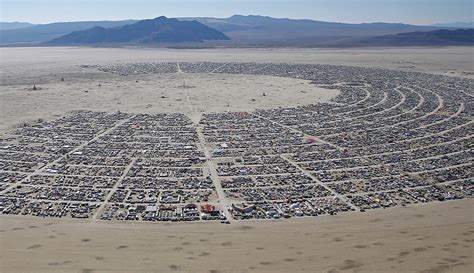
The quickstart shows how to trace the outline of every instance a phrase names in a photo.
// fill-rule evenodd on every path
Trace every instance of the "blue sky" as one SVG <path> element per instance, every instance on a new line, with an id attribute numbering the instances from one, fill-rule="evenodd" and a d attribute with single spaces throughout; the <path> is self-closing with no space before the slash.
<path id="1" fill-rule="evenodd" d="M 399 22 L 423 25 L 426 24 L 465 21 L 472 21 L 474 11 L 472 0 L 0 0 L 0 21 L 24 21 L 36 23 L 45 23 L 62 21 L 135 19 L 153 18 L 162 15 L 169 17 L 207 16 L 214 17 L 226 17 L 236 14 L 249 14 L 266 15 L 274 17 L 303 18 L 319 20 L 355 23 L 366 22 Z"/>

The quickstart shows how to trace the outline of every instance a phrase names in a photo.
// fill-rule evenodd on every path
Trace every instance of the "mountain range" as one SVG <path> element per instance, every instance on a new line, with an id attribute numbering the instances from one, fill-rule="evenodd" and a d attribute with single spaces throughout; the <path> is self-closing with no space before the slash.
<path id="1" fill-rule="evenodd" d="M 387 41 L 404 40 L 400 45 L 409 44 L 407 40 L 412 40 L 416 43 L 426 44 L 414 37 L 429 39 L 427 35 L 422 36 L 421 32 L 430 32 L 442 29 L 455 30 L 455 27 L 433 25 L 429 26 L 419 26 L 406 24 L 388 23 L 372 23 L 352 24 L 299 19 L 275 18 L 251 15 L 247 16 L 235 15 L 228 18 L 220 18 L 202 17 L 169 19 L 165 17 L 159 17 L 151 20 L 97 21 L 54 23 L 52 24 L 36 25 L 14 29 L 0 29 L 0 44 L 7 45 L 50 43 L 48 44 L 146 44 L 193 43 L 200 47 L 205 46 L 295 46 L 299 47 L 328 46 L 366 46 L 372 43 L 383 44 Z M 446 44 L 448 40 L 436 39 L 431 39 L 433 45 L 439 43 Z M 403 36 L 388 37 L 401 33 L 411 33 L 409 37 Z"/>
<path id="2" fill-rule="evenodd" d="M 227 36 L 219 31 L 204 25 L 196 21 L 180 21 L 176 19 L 168 18 L 162 16 L 154 19 L 144 20 L 132 24 L 111 28 L 106 28 L 98 26 L 82 31 L 76 31 L 52 40 L 47 44 L 138 44 L 163 43 L 202 42 L 206 40 L 230 40 Z"/>
<path id="3" fill-rule="evenodd" d="M 454 22 L 450 23 L 444 23 L 434 24 L 430 26 L 437 27 L 441 27 L 458 28 L 474 28 L 474 23 L 472 22 Z"/>
<path id="4" fill-rule="evenodd" d="M 137 22 L 136 20 L 125 20 L 121 21 L 92 21 L 70 22 L 62 22 L 47 24 L 35 25 L 18 29 L 0 29 L 0 43 L 5 44 L 39 43 L 51 40 L 70 33 L 74 31 L 79 31 L 88 29 L 99 26 L 100 27 L 109 28 L 127 25 Z"/>
<path id="5" fill-rule="evenodd" d="M 439 46 L 462 45 L 474 45 L 474 29 L 464 29 L 448 30 L 444 29 L 425 32 L 419 32 L 400 33 L 392 35 L 379 36 L 358 40 L 349 41 L 348 45 L 353 46 L 392 46 L 396 47 L 405 46 L 432 46 L 434 45 Z M 336 46 L 344 46 L 344 44 L 336 44 Z"/>
<path id="6" fill-rule="evenodd" d="M 403 32 L 424 31 L 428 31 L 440 29 L 436 27 L 426 26 L 418 26 L 405 24 L 391 23 L 372 23 L 352 24 L 301 19 L 275 18 L 264 16 L 257 16 L 251 15 L 247 16 L 237 15 L 227 18 L 181 18 L 181 20 L 196 20 L 206 25 L 223 32 L 228 36 L 236 43 L 250 43 L 277 44 L 283 41 L 299 41 L 302 43 L 308 43 L 321 42 L 328 40 L 340 39 L 342 37 L 365 37 L 394 34 Z"/>
<path id="7" fill-rule="evenodd" d="M 0 30 L 8 30 L 25 28 L 28 27 L 33 26 L 35 25 L 30 23 L 24 22 L 0 22 Z"/>

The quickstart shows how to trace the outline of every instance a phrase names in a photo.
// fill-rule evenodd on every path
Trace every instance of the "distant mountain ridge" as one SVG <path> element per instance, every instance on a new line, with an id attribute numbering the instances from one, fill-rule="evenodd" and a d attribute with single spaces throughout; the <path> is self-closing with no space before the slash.
<path id="1" fill-rule="evenodd" d="M 230 40 L 227 36 L 221 32 L 204 25 L 196 21 L 181 21 L 163 16 L 152 19 L 144 20 L 131 24 L 123 26 L 111 28 L 106 28 L 97 26 L 87 30 L 77 31 L 71 33 L 49 41 L 48 44 L 59 44 L 63 45 L 74 44 L 138 44 L 161 43 L 201 42 L 207 40 Z"/>
<path id="2" fill-rule="evenodd" d="M 0 30 L 8 30 L 19 29 L 27 27 L 33 26 L 35 25 L 30 23 L 24 22 L 0 22 Z"/>
<path id="3" fill-rule="evenodd" d="M 440 30 L 425 32 L 419 32 L 399 33 L 399 34 L 374 37 L 351 43 L 353 46 L 429 46 L 434 45 L 438 46 L 459 45 L 474 45 L 474 29 L 467 29 L 447 30 L 444 29 Z"/>
<path id="4" fill-rule="evenodd" d="M 306 45 L 323 42 L 329 40 L 337 40 L 346 37 L 360 36 L 365 37 L 387 35 L 404 32 L 421 31 L 428 31 L 440 29 L 440 27 L 428 26 L 416 26 L 404 24 L 378 23 L 352 24 L 319 21 L 304 19 L 273 18 L 265 16 L 253 15 L 246 16 L 242 15 L 235 15 L 228 18 L 197 17 L 189 18 L 176 18 L 183 21 L 196 20 L 205 25 L 220 31 L 232 39 L 232 43 L 238 45 L 251 45 L 264 44 L 268 45 L 293 44 L 297 42 Z M 37 43 L 45 42 L 76 31 L 86 30 L 95 27 L 112 28 L 135 23 L 139 20 L 125 20 L 123 21 L 99 21 L 67 22 L 38 25 L 14 30 L 0 30 L 0 44 Z"/>
<path id="5" fill-rule="evenodd" d="M 75 31 L 86 30 L 97 26 L 107 28 L 116 27 L 134 23 L 138 21 L 134 20 L 123 20 L 121 21 L 91 21 L 69 22 L 62 22 L 32 26 L 24 28 L 11 30 L 0 30 L 0 43 L 6 44 L 9 43 L 38 43 L 47 41 Z"/>
<path id="6" fill-rule="evenodd" d="M 438 30 L 438 28 L 430 26 L 419 26 L 395 23 L 371 23 L 353 24 L 333 22 L 328 22 L 303 19 L 274 18 L 265 16 L 253 15 L 244 16 L 242 15 L 235 15 L 228 18 L 179 18 L 182 20 L 196 20 L 204 24 L 223 32 L 228 36 L 236 43 L 249 44 L 247 43 L 269 44 L 281 44 L 283 40 L 292 43 L 297 41 L 303 44 L 314 44 L 324 42 L 330 40 L 338 40 L 342 38 L 353 37 L 369 37 L 394 34 L 405 32 Z"/>
<path id="7" fill-rule="evenodd" d="M 451 23 L 444 23 L 434 24 L 430 26 L 437 27 L 441 27 L 458 28 L 474 28 L 474 22 L 455 22 Z"/>
<path id="8" fill-rule="evenodd" d="M 92 21 L 57 23 L 33 26 L 12 30 L 0 30 L 0 45 L 33 45 L 53 40 L 55 44 L 87 44 L 128 43 L 149 44 L 182 43 L 178 47 L 186 46 L 195 47 L 217 46 L 240 47 L 277 47 L 282 46 L 301 47 L 349 46 L 353 44 L 359 46 L 370 46 L 370 42 L 382 44 L 383 36 L 415 32 L 428 32 L 443 29 L 453 30 L 458 29 L 447 26 L 419 26 L 397 23 L 372 23 L 352 24 L 301 19 L 275 18 L 256 15 L 235 15 L 228 18 L 197 17 L 193 18 L 176 18 L 174 24 L 178 22 L 187 22 L 195 20 L 221 34 L 214 34 L 221 37 L 226 36 L 225 40 L 214 40 L 203 37 L 197 38 L 197 30 L 179 33 L 176 28 L 170 26 L 171 30 L 162 29 L 159 34 L 150 32 L 141 38 L 130 32 L 142 33 L 147 26 L 136 28 L 128 26 L 142 21 L 133 20 L 117 21 Z M 443 40 L 432 40 L 434 46 L 447 43 Z M 63 36 L 67 36 L 68 41 L 57 39 Z M 124 27 L 121 34 L 115 28 Z M 129 36 L 130 39 L 119 38 L 119 36 Z M 172 32 L 176 32 L 177 37 L 173 37 Z M 204 43 L 199 42 L 203 40 L 209 40 Z M 184 35 L 189 37 L 183 40 Z M 141 20 L 145 22 L 150 20 Z"/>

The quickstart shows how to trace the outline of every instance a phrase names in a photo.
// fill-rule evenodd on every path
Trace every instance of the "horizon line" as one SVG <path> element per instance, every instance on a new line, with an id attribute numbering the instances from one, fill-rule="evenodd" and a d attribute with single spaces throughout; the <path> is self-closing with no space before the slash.
<path id="1" fill-rule="evenodd" d="M 74 20 L 68 21 L 64 20 L 44 22 L 40 23 L 36 23 L 32 21 L 27 21 L 5 20 L 0 17 L 0 23 L 26 23 L 36 25 L 44 25 L 58 23 L 88 22 L 105 21 L 126 21 L 133 20 L 138 21 L 157 18 L 163 16 L 169 18 L 181 19 L 194 18 L 205 18 L 226 19 L 230 18 L 234 16 L 249 16 L 264 17 L 276 19 L 304 20 L 335 23 L 350 24 L 374 24 L 378 23 L 395 24 L 404 24 L 418 26 L 430 26 L 438 24 L 454 24 L 458 23 L 465 24 L 474 24 L 474 20 L 472 21 L 466 21 L 440 22 L 428 24 L 415 24 L 403 22 L 378 21 L 366 22 L 353 22 L 331 21 L 326 21 L 314 19 L 306 18 L 277 17 L 267 16 L 268 15 L 245 14 L 234 14 L 234 15 L 226 17 L 198 16 L 187 16 L 173 17 L 169 17 L 162 15 L 152 18 L 147 18 L 135 19 L 131 18 L 125 19 L 103 19 L 81 20 Z"/>

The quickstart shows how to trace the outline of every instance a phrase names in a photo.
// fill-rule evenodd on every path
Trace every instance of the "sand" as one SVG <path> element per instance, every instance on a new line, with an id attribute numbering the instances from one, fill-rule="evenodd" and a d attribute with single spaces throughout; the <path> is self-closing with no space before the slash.
<path id="1" fill-rule="evenodd" d="M 373 211 L 368 213 L 286 220 L 237 222 L 230 225 L 215 223 L 159 223 L 87 222 L 68 219 L 48 219 L 1 215 L 0 220 L 0 272 L 210 272 L 427 272 L 474 272 L 473 258 L 474 226 L 472 199 L 425 205 Z M 326 63 L 340 65 L 353 65 L 427 72 L 466 77 L 473 77 L 473 47 L 327 50 L 317 49 L 210 49 L 196 50 L 101 48 L 61 48 L 0 48 L 0 76 L 0 133 L 9 130 L 14 124 L 40 119 L 51 119 L 77 109 L 137 112 L 184 112 L 197 120 L 201 111 L 248 111 L 258 108 L 305 104 L 318 101 L 327 101 L 337 95 L 337 91 L 320 89 L 303 80 L 265 76 L 202 74 L 137 75 L 125 77 L 80 68 L 85 64 L 110 64 L 124 62 L 150 62 L 177 61 Z M 37 91 L 27 90 L 35 83 L 42 89 Z M 181 88 L 183 80 L 189 88 Z"/>
<path id="2" fill-rule="evenodd" d="M 36 120 L 40 118 L 48 120 L 63 115 L 72 110 L 119 111 L 135 113 L 181 112 L 193 117 L 194 121 L 199 121 L 199 114 L 205 111 L 210 112 L 233 111 L 251 111 L 256 109 L 303 105 L 313 102 L 326 102 L 338 95 L 339 91 L 319 88 L 306 80 L 267 76 L 237 75 L 209 74 L 164 74 L 121 76 L 96 71 L 101 79 L 73 78 L 68 77 L 63 81 L 52 82 L 36 85 L 42 90 L 32 91 L 30 85 L 14 85 L 6 86 L 2 92 L 3 105 L 0 110 L 0 129 L 6 129 L 21 122 L 27 122 Z"/>
<path id="3" fill-rule="evenodd" d="M 463 200 L 402 208 L 373 211 L 368 213 L 322 217 L 315 219 L 304 219 L 242 222 L 230 225 L 210 223 L 123 223 L 101 222 L 85 223 L 81 221 L 25 218 L 21 217 L 2 217 L 0 224 L 1 237 L 0 272 L 205 272 L 358 272 L 471 272 L 474 267 L 472 260 L 474 233 L 472 213 L 473 200 Z"/>
<path id="4" fill-rule="evenodd" d="M 200 61 L 223 62 L 312 63 L 374 67 L 434 73 L 474 78 L 474 47 L 411 48 L 357 49 L 205 49 L 195 50 L 128 48 L 39 47 L 41 48 L 0 48 L 0 85 L 2 97 L 0 111 L 0 130 L 5 130 L 18 123 L 34 121 L 40 118 L 48 120 L 62 116 L 75 109 L 86 109 L 104 111 L 120 111 L 149 113 L 158 112 L 182 112 L 197 117 L 202 110 L 211 111 L 248 111 L 260 108 L 269 108 L 307 104 L 313 102 L 325 102 L 337 95 L 337 91 L 320 89 L 303 80 L 264 76 L 238 75 L 192 75 L 188 74 L 152 75 L 136 75 L 124 77 L 80 67 L 86 65 L 149 62 L 177 62 L 181 61 L 194 62 Z M 183 81 L 195 88 L 179 89 Z M 190 109 L 186 104 L 188 97 L 194 107 Z M 36 91 L 30 90 L 35 83 L 41 90 Z M 263 97 L 262 92 L 266 92 L 270 96 Z"/>

